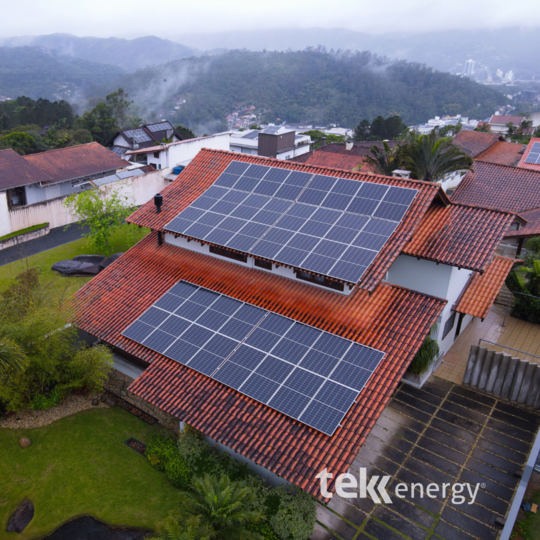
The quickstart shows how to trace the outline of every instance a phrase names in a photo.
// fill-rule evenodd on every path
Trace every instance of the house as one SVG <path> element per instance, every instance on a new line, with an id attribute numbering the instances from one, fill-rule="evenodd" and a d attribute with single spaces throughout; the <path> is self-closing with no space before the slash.
<path id="1" fill-rule="evenodd" d="M 533 137 L 525 149 L 523 153 L 519 162 L 518 167 L 535 171 L 540 171 L 540 138 L 535 138 Z"/>
<path id="2" fill-rule="evenodd" d="M 77 326 L 112 347 L 115 352 L 144 366 L 144 371 L 131 385 L 129 391 L 203 433 L 209 441 L 244 461 L 274 482 L 287 481 L 322 499 L 316 475 L 326 468 L 336 475 L 347 471 L 425 338 L 432 332 L 444 352 L 473 317 L 485 317 L 514 260 L 494 256 L 497 245 L 517 216 L 509 212 L 476 208 L 451 202 L 438 184 L 334 169 L 215 150 L 203 149 L 161 196 L 137 210 L 128 220 L 153 231 L 77 293 Z"/>
<path id="3" fill-rule="evenodd" d="M 233 152 L 270 157 L 282 160 L 290 159 L 306 153 L 310 151 L 311 138 L 307 135 L 297 135 L 295 131 L 286 127 L 270 125 L 262 130 L 255 130 L 233 131 L 230 140 L 230 150 Z"/>
<path id="4" fill-rule="evenodd" d="M 517 116 L 512 116 L 500 115 L 494 114 L 488 122 L 491 131 L 495 133 L 508 133 L 508 124 L 512 123 L 517 129 L 521 124 L 525 117 Z"/>
<path id="5" fill-rule="evenodd" d="M 122 155 L 123 159 L 131 161 L 132 163 L 153 165 L 155 169 L 161 170 L 187 166 L 202 148 L 209 148 L 219 150 L 229 150 L 230 132 L 225 132 L 209 136 L 167 143 L 163 143 L 135 150 L 127 151 Z"/>
<path id="6" fill-rule="evenodd" d="M 373 146 L 383 148 L 382 142 L 371 141 L 359 142 L 351 142 L 325 144 L 319 148 L 292 159 L 294 162 L 345 170 L 360 170 L 363 172 L 371 172 L 373 169 L 370 164 L 365 161 L 365 157 L 370 153 Z M 386 141 L 390 148 L 392 149 L 399 145 L 400 141 Z"/>
<path id="7" fill-rule="evenodd" d="M 467 173 L 463 180 L 452 196 L 452 202 L 517 213 L 526 222 L 520 223 L 516 222 L 505 234 L 503 246 L 511 247 L 519 256 L 525 239 L 540 234 L 539 212 L 540 204 L 540 170 L 531 170 L 518 167 L 511 167 L 479 161 L 475 161 L 474 170 Z"/>
<path id="8" fill-rule="evenodd" d="M 454 144 L 462 149 L 475 160 L 510 166 L 516 166 L 521 159 L 523 155 L 524 148 L 522 144 L 506 142 L 503 136 L 497 133 L 493 133 L 470 131 L 460 131 L 453 139 Z"/>
<path id="9" fill-rule="evenodd" d="M 124 129 L 116 132 L 107 145 L 117 155 L 122 156 L 126 151 L 142 149 L 154 146 L 161 144 L 165 140 L 173 140 L 170 142 L 175 142 L 183 140 L 179 133 L 175 129 L 169 121 L 163 120 L 159 122 L 145 125 L 139 127 Z"/>

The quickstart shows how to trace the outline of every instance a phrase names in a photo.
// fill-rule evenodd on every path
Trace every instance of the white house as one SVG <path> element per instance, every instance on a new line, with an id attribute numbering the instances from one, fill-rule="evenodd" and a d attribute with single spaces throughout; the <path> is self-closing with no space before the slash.
<path id="1" fill-rule="evenodd" d="M 182 140 L 181 136 L 167 120 L 163 120 L 160 122 L 149 124 L 134 128 L 127 128 L 116 132 L 107 145 L 117 155 L 122 156 L 126 151 L 135 150 L 146 148 L 162 143 L 163 140 L 170 140 L 174 142 Z"/>

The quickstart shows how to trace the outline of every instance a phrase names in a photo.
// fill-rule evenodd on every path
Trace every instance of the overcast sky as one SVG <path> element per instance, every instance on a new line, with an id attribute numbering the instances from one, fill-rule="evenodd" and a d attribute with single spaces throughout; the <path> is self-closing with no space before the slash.
<path id="1" fill-rule="evenodd" d="M 430 31 L 479 28 L 496 28 L 514 26 L 540 27 L 540 0 L 522 0 L 518 3 L 507 0 L 453 0 L 449 2 L 425 0 L 274 0 L 267 2 L 252 0 L 160 0 L 156 1 L 140 0 L 26 0 L 24 3 L 2 1 L 1 12 L 2 24 L 0 30 L 1 37 L 47 34 L 58 32 L 72 33 L 79 36 L 118 37 L 130 38 L 148 35 L 153 35 L 180 41 L 183 34 L 278 28 L 346 28 L 357 31 L 375 33 L 394 31 Z"/>

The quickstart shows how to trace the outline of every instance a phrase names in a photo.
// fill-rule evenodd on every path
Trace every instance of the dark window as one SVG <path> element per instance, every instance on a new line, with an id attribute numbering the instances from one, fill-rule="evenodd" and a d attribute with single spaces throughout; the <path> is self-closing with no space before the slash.
<path id="1" fill-rule="evenodd" d="M 272 270 L 272 263 L 268 262 L 263 260 L 255 259 L 255 266 L 266 269 L 267 270 Z"/>
<path id="2" fill-rule="evenodd" d="M 212 253 L 238 261 L 246 263 L 247 261 L 247 256 L 222 248 L 214 246 L 210 246 L 210 252 Z"/>
<path id="3" fill-rule="evenodd" d="M 154 158 L 159 159 L 160 155 L 160 152 L 154 152 Z"/>
<path id="4" fill-rule="evenodd" d="M 456 313 L 454 310 L 451 315 L 446 322 L 444 326 L 442 339 L 444 339 L 452 329 L 454 326 Z"/>
<path id="5" fill-rule="evenodd" d="M 306 281 L 313 283 L 336 290 L 340 291 L 344 291 L 344 284 L 329 279 L 324 277 L 314 275 L 307 272 L 300 271 L 296 271 L 296 275 L 298 279 Z"/>

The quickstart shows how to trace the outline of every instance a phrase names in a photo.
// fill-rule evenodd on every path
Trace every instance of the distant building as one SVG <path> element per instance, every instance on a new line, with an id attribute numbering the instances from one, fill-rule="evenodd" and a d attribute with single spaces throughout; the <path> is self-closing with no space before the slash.
<path id="1" fill-rule="evenodd" d="M 520 116 L 510 116 L 494 114 L 488 122 L 491 131 L 495 133 L 508 133 L 508 128 L 507 124 L 512 123 L 514 126 L 519 127 L 524 118 Z"/>
<path id="2" fill-rule="evenodd" d="M 435 129 L 445 127 L 451 125 L 455 125 L 462 124 L 462 130 L 474 130 L 479 123 L 478 121 L 467 117 L 463 117 L 459 114 L 454 116 L 435 116 L 435 118 L 429 120 L 427 123 L 411 127 L 413 129 L 421 134 L 425 134 L 429 133 Z"/>
<path id="3" fill-rule="evenodd" d="M 161 143 L 165 139 L 174 142 L 183 140 L 179 133 L 176 131 L 170 122 L 165 120 L 161 122 L 150 124 L 146 124 L 140 127 L 125 129 L 118 131 L 107 145 L 115 153 L 121 157 L 125 152 L 132 150 L 136 150 L 154 146 Z"/>
<path id="4" fill-rule="evenodd" d="M 232 152 L 276 158 L 284 160 L 293 158 L 306 153 L 310 151 L 310 146 L 312 142 L 310 137 L 306 135 L 297 135 L 295 131 L 287 127 L 270 125 L 262 130 L 233 131 L 230 140 L 230 149 Z"/>
<path id="5" fill-rule="evenodd" d="M 464 75 L 468 77 L 474 75 L 474 69 L 475 61 L 471 59 L 469 59 L 465 64 Z"/>

